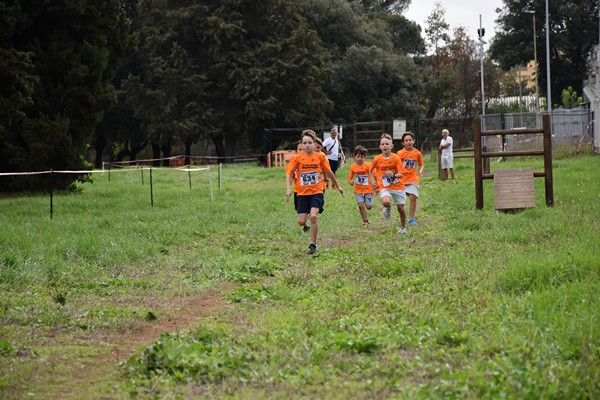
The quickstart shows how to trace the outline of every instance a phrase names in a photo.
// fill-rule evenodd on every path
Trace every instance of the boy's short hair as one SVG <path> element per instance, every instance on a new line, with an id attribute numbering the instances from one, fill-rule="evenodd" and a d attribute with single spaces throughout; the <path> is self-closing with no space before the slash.
<path id="1" fill-rule="evenodd" d="M 314 142 L 315 140 L 316 142 L 316 133 L 312 130 L 304 130 L 301 135 L 301 141 L 304 136 L 308 136 L 312 138 Z"/>
<path id="2" fill-rule="evenodd" d="M 380 140 L 386 138 L 384 139 L 389 139 L 390 141 L 394 141 L 393 140 L 391 135 L 387 133 L 383 133 L 380 138 Z"/>
<path id="3" fill-rule="evenodd" d="M 408 131 L 406 132 L 402 135 L 402 143 L 404 140 L 405 136 L 411 136 L 414 142 L 415 138 L 415 137 L 412 132 Z"/>
<path id="4" fill-rule="evenodd" d="M 354 150 L 354 156 L 360 155 L 365 156 L 369 153 L 368 152 L 367 150 L 364 146 L 360 145 L 357 145 Z"/>
<path id="5" fill-rule="evenodd" d="M 315 141 L 316 143 L 322 146 L 323 146 L 323 142 L 321 138 L 317 137 L 316 136 Z"/>

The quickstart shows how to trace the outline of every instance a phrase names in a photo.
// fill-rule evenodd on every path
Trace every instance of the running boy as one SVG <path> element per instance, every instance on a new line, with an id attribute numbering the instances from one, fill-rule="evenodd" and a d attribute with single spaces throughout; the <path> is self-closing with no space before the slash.
<path id="1" fill-rule="evenodd" d="M 382 215 L 384 219 L 389 220 L 391 216 L 391 199 L 393 198 L 399 212 L 401 225 L 397 233 L 406 234 L 406 216 L 404 206 L 406 201 L 405 192 L 405 186 L 401 179 L 403 170 L 401 161 L 397 154 L 392 153 L 393 145 L 392 137 L 385 132 L 380 139 L 380 149 L 382 153 L 374 158 L 371 164 L 372 184 L 373 188 L 378 191 L 382 201 L 383 209 Z"/>
<path id="2" fill-rule="evenodd" d="M 398 151 L 398 155 L 401 159 L 404 170 L 402 180 L 405 185 L 405 192 L 410 201 L 409 208 L 409 217 L 408 224 L 412 225 L 416 225 L 415 215 L 419 188 L 419 180 L 424 168 L 424 164 L 422 155 L 420 151 L 414 147 L 415 140 L 414 135 L 410 132 L 405 132 L 402 137 L 402 141 L 404 148 Z"/>
<path id="3" fill-rule="evenodd" d="M 343 195 L 344 191 L 338 183 L 335 176 L 331 170 L 326 156 L 322 153 L 315 153 L 315 144 L 316 134 L 311 130 L 304 130 L 301 136 L 303 151 L 299 156 L 292 159 L 288 165 L 291 170 L 297 169 L 299 178 L 298 199 L 298 208 L 297 212 L 299 225 L 304 226 L 308 217 L 310 220 L 310 232 L 311 240 L 309 246 L 309 255 L 318 251 L 316 246 L 318 230 L 318 215 L 324 204 L 323 195 L 323 189 L 319 174 L 321 168 L 325 175 L 331 179 L 333 186 Z M 292 192 L 291 183 L 292 179 L 290 174 L 286 172 L 286 202 L 288 202 Z"/>
<path id="4" fill-rule="evenodd" d="M 350 167 L 350 171 L 348 177 L 348 183 L 354 187 L 354 192 L 359 211 L 362 218 L 364 227 L 368 227 L 369 223 L 367 215 L 367 210 L 371 210 L 373 205 L 373 200 L 374 190 L 371 186 L 372 177 L 370 171 L 370 163 L 365 161 L 367 154 L 367 150 L 364 146 L 357 145 L 354 152 L 355 163 Z"/>

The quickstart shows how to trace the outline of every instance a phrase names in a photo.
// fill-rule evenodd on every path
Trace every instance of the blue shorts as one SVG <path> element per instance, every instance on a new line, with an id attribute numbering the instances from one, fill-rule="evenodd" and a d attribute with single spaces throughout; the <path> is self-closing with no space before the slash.
<path id="1" fill-rule="evenodd" d="M 335 173 L 337 171 L 338 167 L 338 165 L 339 161 L 337 160 L 328 159 L 331 171 Z"/>
<path id="2" fill-rule="evenodd" d="M 324 197 L 322 193 L 317 194 L 305 196 L 298 196 L 298 203 L 297 214 L 310 214 L 311 208 L 318 208 L 320 213 L 322 213 L 324 204 Z"/>

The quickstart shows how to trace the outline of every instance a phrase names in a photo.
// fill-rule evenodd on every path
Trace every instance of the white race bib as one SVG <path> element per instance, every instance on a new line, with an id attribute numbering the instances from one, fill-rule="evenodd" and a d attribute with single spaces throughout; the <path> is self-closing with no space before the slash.
<path id="1" fill-rule="evenodd" d="M 312 171 L 310 172 L 302 172 L 300 177 L 301 181 L 300 182 L 301 186 L 307 186 L 317 184 L 319 181 L 318 175 L 318 171 Z"/>
<path id="2" fill-rule="evenodd" d="M 387 187 L 399 181 L 398 180 L 398 179 L 394 177 L 389 177 L 389 175 L 382 175 L 382 182 L 384 187 Z"/>
<path id="3" fill-rule="evenodd" d="M 366 175 L 355 175 L 354 177 L 355 183 L 356 185 L 367 186 L 369 185 L 368 176 Z"/>

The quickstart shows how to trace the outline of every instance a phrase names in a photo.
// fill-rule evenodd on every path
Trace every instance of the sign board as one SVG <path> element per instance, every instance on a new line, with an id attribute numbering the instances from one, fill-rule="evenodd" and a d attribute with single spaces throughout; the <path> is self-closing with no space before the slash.
<path id="1" fill-rule="evenodd" d="M 406 120 L 393 120 L 393 139 L 398 139 L 399 141 L 402 137 L 402 136 L 406 131 Z"/>

